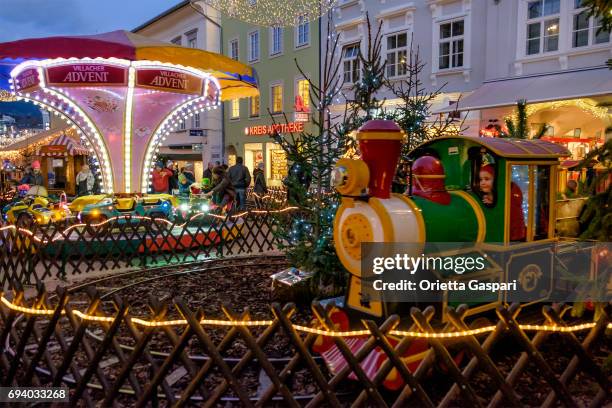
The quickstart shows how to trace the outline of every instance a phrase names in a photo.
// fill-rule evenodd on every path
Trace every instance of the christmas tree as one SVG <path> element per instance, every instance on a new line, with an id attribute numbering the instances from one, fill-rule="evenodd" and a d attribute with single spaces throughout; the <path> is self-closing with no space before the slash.
<path id="1" fill-rule="evenodd" d="M 432 115 L 431 110 L 432 105 L 442 92 L 445 84 L 432 91 L 428 91 L 421 81 L 421 76 L 426 65 L 420 58 L 419 48 L 414 49 L 411 38 L 408 54 L 403 56 L 403 60 L 399 60 L 398 69 L 405 73 L 402 79 L 386 79 L 385 84 L 397 98 L 401 101 L 392 114 L 387 116 L 398 124 L 406 135 L 406 141 L 402 147 L 401 164 L 407 163 L 410 153 L 419 145 L 431 139 L 447 134 L 459 134 L 463 129 L 463 121 L 458 111 L 456 110 L 446 115 Z"/>
<path id="2" fill-rule="evenodd" d="M 529 128 L 527 116 L 527 104 L 526 100 L 517 100 L 516 119 L 514 120 L 507 118 L 505 121 L 507 132 L 501 132 L 499 136 L 521 139 L 529 139 Z M 539 139 L 544 136 L 548 128 L 547 124 L 543 124 L 536 132 L 533 137 L 535 139 Z"/>
<path id="3" fill-rule="evenodd" d="M 296 65 L 309 84 L 311 105 L 316 107 L 311 119 L 313 126 L 299 134 L 290 134 L 284 137 L 277 133 L 272 136 L 274 140 L 284 150 L 291 165 L 284 183 L 287 189 L 288 204 L 298 207 L 298 215 L 289 223 L 284 219 L 280 219 L 275 229 L 275 233 L 289 261 L 295 266 L 303 270 L 314 273 L 312 282 L 316 292 L 321 293 L 323 287 L 340 288 L 344 286 L 346 279 L 346 271 L 337 257 L 333 243 L 333 222 L 339 201 L 339 195 L 331 187 L 330 178 L 334 164 L 346 151 L 350 142 L 350 128 L 345 125 L 348 121 L 346 112 L 340 117 L 331 113 L 330 107 L 341 95 L 341 79 L 339 75 L 341 64 L 337 57 L 339 38 L 332 32 L 333 26 L 330 18 L 327 25 L 328 38 L 325 44 L 325 59 L 319 82 L 303 72 L 296 59 Z"/>

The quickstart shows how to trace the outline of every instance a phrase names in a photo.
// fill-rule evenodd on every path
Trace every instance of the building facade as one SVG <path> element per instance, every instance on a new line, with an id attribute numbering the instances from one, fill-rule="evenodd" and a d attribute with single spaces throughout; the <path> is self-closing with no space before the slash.
<path id="1" fill-rule="evenodd" d="M 599 22 L 587 13 L 580 0 L 420 0 L 409 2 L 402 0 L 340 0 L 331 16 L 336 34 L 340 36 L 340 45 L 337 56 L 341 61 L 344 86 L 348 89 L 359 77 L 356 57 L 358 49 L 367 47 L 366 12 L 374 25 L 382 23 L 382 53 L 387 62 L 386 74 L 389 81 L 402 81 L 406 74 L 398 62 L 406 58 L 412 40 L 414 49 L 418 47 L 421 60 L 426 63 L 420 78 L 425 89 L 432 92 L 444 84 L 443 92 L 436 100 L 432 110 L 438 114 L 447 114 L 455 107 L 454 103 L 461 97 L 458 107 L 462 112 L 467 136 L 494 135 L 506 118 L 512 117 L 517 100 L 526 99 L 528 103 L 529 122 L 533 132 L 544 123 L 548 126 L 546 138 L 567 145 L 577 159 L 598 143 L 602 143 L 612 123 L 610 108 L 612 101 L 612 73 L 605 66 L 605 61 L 612 56 L 610 33 L 597 33 Z M 390 109 L 398 102 L 388 89 L 378 96 L 387 99 L 385 108 Z M 342 101 L 335 109 L 343 109 Z"/>
<path id="2" fill-rule="evenodd" d="M 187 0 L 180 3 L 134 29 L 133 32 L 158 40 L 169 42 L 186 47 L 197 48 L 212 52 L 221 53 L 221 30 L 219 13 L 198 2 L 192 4 Z M 212 110 L 204 113 L 196 114 L 179 123 L 178 129 L 170 135 L 160 148 L 158 156 L 165 157 L 178 163 L 179 168 L 189 163 L 193 164 L 196 178 L 201 177 L 207 162 L 222 161 L 223 135 L 222 115 L 220 110 Z"/>
<path id="3" fill-rule="evenodd" d="M 319 55 L 320 51 L 319 22 L 298 21 L 296 26 L 291 28 L 272 28 L 255 26 L 223 16 L 222 20 L 223 34 L 223 54 L 250 65 L 257 71 L 260 96 L 226 102 L 224 108 L 225 154 L 228 164 L 233 164 L 238 156 L 244 157 L 245 165 L 252 171 L 262 161 L 265 165 L 265 174 L 269 185 L 280 185 L 288 170 L 286 156 L 278 144 L 274 143 L 269 135 L 273 129 L 286 136 L 292 133 L 299 134 L 301 130 L 312 131 L 310 120 L 311 104 L 309 82 L 304 78 L 310 78 L 314 83 L 319 83 Z M 304 75 L 296 66 L 296 59 Z"/>

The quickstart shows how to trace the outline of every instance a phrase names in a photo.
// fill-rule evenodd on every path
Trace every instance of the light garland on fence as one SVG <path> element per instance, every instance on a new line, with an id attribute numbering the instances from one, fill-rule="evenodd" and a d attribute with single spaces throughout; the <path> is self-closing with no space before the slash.
<path id="1" fill-rule="evenodd" d="M 497 328 L 492 325 L 475 329 L 471 329 L 454 332 L 426 332 L 393 330 L 389 331 L 390 335 L 415 338 L 435 338 L 439 339 L 467 337 L 492 332 Z M 568 326 L 523 324 L 518 324 L 519 328 L 524 331 L 567 333 L 587 330 L 595 327 L 596 322 L 590 322 Z M 298 331 L 330 337 L 359 337 L 373 335 L 369 330 L 333 331 L 320 329 L 299 325 L 293 325 L 294 329 Z M 263 320 L 243 321 L 212 319 L 200 319 L 199 324 L 207 326 L 243 327 L 258 327 L 269 326 L 273 324 L 274 320 Z M 8 309 L 32 316 L 52 316 L 56 310 L 48 309 L 37 309 L 16 305 L 2 295 L 0 300 Z M 133 317 L 130 322 L 143 327 L 159 327 L 182 326 L 189 324 L 186 319 L 156 321 Z M 114 317 L 93 315 L 74 310 L 74 315 L 85 321 L 112 323 L 115 319 Z M 606 329 L 612 329 L 612 323 L 607 323 Z M 61 314 L 65 315 L 63 309 Z"/>

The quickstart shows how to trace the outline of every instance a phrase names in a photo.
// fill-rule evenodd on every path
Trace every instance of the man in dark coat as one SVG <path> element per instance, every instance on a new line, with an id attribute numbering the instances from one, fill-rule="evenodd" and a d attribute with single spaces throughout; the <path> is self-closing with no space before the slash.
<path id="1" fill-rule="evenodd" d="M 230 179 L 236 191 L 237 198 L 238 202 L 237 205 L 238 209 L 242 210 L 246 208 L 246 190 L 249 186 L 251 182 L 251 176 L 248 168 L 244 166 L 242 157 L 237 157 L 235 165 L 229 168 L 228 173 Z"/>

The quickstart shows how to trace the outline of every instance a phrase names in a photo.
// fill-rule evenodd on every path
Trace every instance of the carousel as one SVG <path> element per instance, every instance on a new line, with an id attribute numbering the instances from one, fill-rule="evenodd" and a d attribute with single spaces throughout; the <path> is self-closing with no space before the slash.
<path id="1" fill-rule="evenodd" d="M 77 137 L 73 140 L 91 153 L 95 165 L 100 168 L 99 184 L 103 193 L 123 193 L 146 192 L 151 182 L 150 176 L 160 144 L 178 127 L 179 122 L 203 111 L 217 109 L 221 101 L 258 95 L 256 75 L 251 67 L 219 54 L 157 41 L 126 31 L 115 31 L 91 36 L 39 38 L 0 43 L 0 86 L 18 100 L 30 101 L 62 118 L 76 129 Z M 51 147 L 46 153 L 66 152 L 62 147 Z"/>

